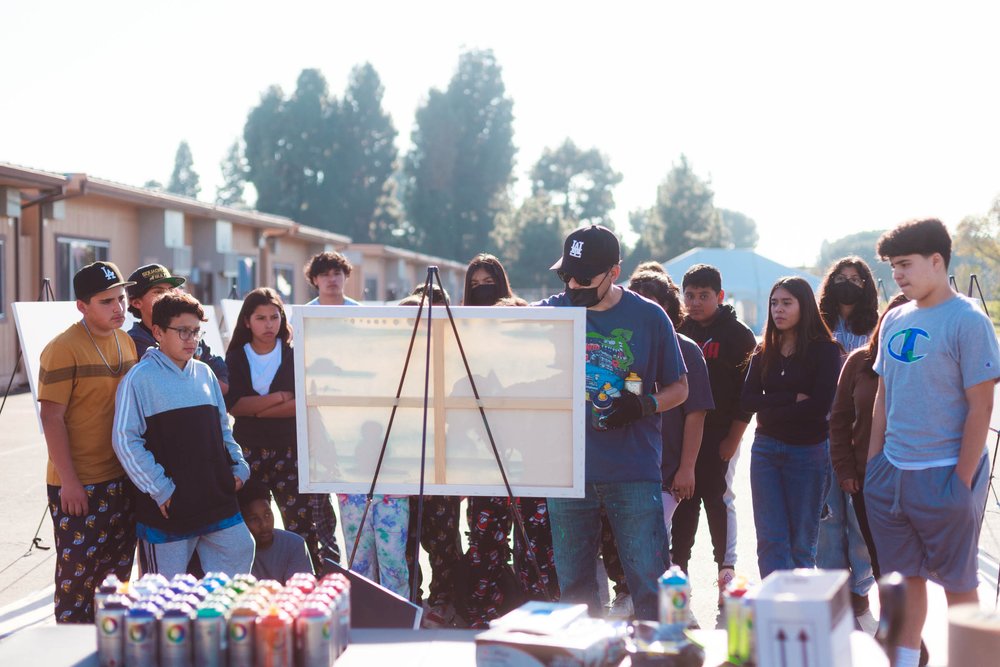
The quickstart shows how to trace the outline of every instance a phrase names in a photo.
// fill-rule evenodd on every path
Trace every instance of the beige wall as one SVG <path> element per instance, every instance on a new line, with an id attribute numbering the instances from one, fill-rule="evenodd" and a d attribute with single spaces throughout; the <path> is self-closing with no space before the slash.
<path id="1" fill-rule="evenodd" d="M 126 276 L 140 265 L 139 244 L 138 212 L 135 207 L 99 197 L 88 196 L 65 200 L 65 220 L 47 219 L 43 220 L 43 276 L 52 279 L 54 283 L 57 278 L 57 238 L 67 237 L 107 241 L 109 245 L 109 261 L 115 263 Z M 56 287 L 56 298 L 66 297 Z M 73 299 L 71 292 L 67 297 Z"/>

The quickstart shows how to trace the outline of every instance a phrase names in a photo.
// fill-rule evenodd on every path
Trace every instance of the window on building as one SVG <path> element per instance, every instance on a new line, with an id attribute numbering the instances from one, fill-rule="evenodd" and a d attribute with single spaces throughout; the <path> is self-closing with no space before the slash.
<path id="1" fill-rule="evenodd" d="M 366 278 L 364 284 L 364 292 L 362 298 L 365 300 L 378 300 L 379 297 L 378 292 L 378 282 L 376 278 Z"/>
<path id="2" fill-rule="evenodd" d="M 237 271 L 236 286 L 238 293 L 240 299 L 244 298 L 247 293 L 258 287 L 257 276 L 257 261 L 255 257 L 251 256 L 241 256 L 237 263 Z"/>
<path id="3" fill-rule="evenodd" d="M 97 261 L 107 261 L 109 256 L 110 242 L 103 240 L 87 239 L 67 237 L 56 237 L 56 277 L 55 292 L 58 300 L 74 300 L 75 296 L 72 283 L 74 275 L 84 266 Z"/>
<path id="4" fill-rule="evenodd" d="M 295 270 L 293 266 L 289 265 L 274 265 L 274 271 L 273 282 L 274 288 L 286 304 L 290 304 L 295 303 L 294 298 L 294 292 Z"/>

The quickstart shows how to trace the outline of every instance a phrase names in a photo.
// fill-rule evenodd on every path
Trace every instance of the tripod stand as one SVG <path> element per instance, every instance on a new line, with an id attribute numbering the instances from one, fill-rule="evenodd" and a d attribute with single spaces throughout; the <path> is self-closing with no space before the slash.
<path id="1" fill-rule="evenodd" d="M 416 526 L 417 538 L 414 542 L 414 563 L 419 563 L 420 535 L 422 529 L 429 405 L 429 390 L 431 371 L 431 353 L 433 322 L 432 316 L 434 303 L 433 294 L 435 285 L 443 293 L 438 267 L 429 265 L 403 368 L 371 483 L 366 498 L 359 529 L 356 535 L 348 563 L 349 569 L 353 564 L 361 537 L 361 533 L 373 500 L 374 492 L 404 385 L 418 331 L 422 323 L 425 301 L 427 305 L 426 324 L 427 333 L 424 372 L 424 383 L 419 488 L 417 498 L 417 519 Z M 515 501 L 505 468 L 494 438 L 449 305 L 445 300 L 444 305 L 485 430 L 504 485 L 519 535 L 526 547 L 529 559 L 538 582 L 542 583 L 542 576 L 534 551 L 530 545 L 519 506 Z M 417 578 L 412 577 L 410 595 L 411 602 L 419 603 Z"/>
<path id="2" fill-rule="evenodd" d="M 42 539 L 39 535 L 46 516 L 48 513 L 48 506 L 46 505 L 35 533 L 27 549 L 22 558 L 27 556 L 35 549 L 48 550 L 52 547 L 42 546 Z M 15 377 L 23 359 L 23 351 L 19 345 L 17 358 L 13 367 L 9 381 L 6 387 L 0 407 L 0 414 L 1 414 L 8 398 Z M 40 288 L 39 298 L 37 300 L 41 302 L 52 302 L 56 301 L 50 278 L 43 278 Z M 3 568 L 0 573 L 6 570 L 14 564 L 12 563 Z"/>

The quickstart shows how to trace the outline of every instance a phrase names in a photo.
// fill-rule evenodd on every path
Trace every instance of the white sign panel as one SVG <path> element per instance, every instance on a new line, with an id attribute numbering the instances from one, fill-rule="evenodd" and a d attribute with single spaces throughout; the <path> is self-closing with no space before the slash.
<path id="1" fill-rule="evenodd" d="M 23 356 L 22 360 L 29 382 L 30 389 L 35 400 L 36 414 L 39 410 L 37 387 L 41 353 L 49 342 L 76 322 L 81 320 L 82 316 L 76 306 L 76 301 L 51 301 L 47 302 L 13 302 L 13 312 Z M 204 339 L 214 354 L 224 357 L 225 353 L 214 306 L 203 306 L 207 322 L 202 323 L 201 328 L 206 332 Z M 135 319 L 130 313 L 126 312 L 123 330 L 128 331 L 133 326 Z M 39 415 L 39 427 L 41 430 L 40 413 Z"/>
<path id="2" fill-rule="evenodd" d="M 460 339 L 482 402 L 477 403 L 445 308 L 435 306 L 429 365 L 427 361 L 427 319 L 425 310 L 407 367 L 407 355 L 418 307 L 350 307 L 296 306 L 294 316 L 298 444 L 301 491 L 363 493 L 369 489 L 387 430 L 389 435 L 375 493 L 415 495 L 419 489 L 422 437 L 425 417 L 424 386 L 427 379 L 425 494 L 506 496 L 501 475 L 478 407 L 482 406 L 515 496 L 576 497 L 584 496 L 585 370 L 585 310 L 580 308 L 452 307 Z M 405 368 L 406 373 L 398 403 L 395 398 Z M 390 430 L 389 423 L 394 404 L 397 408 Z"/>

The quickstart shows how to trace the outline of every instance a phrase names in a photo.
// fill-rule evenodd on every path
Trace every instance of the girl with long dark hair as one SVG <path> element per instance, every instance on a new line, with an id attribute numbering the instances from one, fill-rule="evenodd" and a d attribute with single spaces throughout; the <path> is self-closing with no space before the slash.
<path id="1" fill-rule="evenodd" d="M 762 578 L 776 570 L 815 567 L 819 521 L 830 478 L 827 418 L 836 388 L 841 361 L 841 350 L 821 317 L 810 284 L 800 277 L 787 277 L 777 281 L 770 291 L 768 317 L 763 341 L 752 356 L 741 398 L 744 409 L 757 413 L 757 426 L 751 454 L 751 485 L 757 540 L 758 567 Z"/>
<path id="2" fill-rule="evenodd" d="M 864 260 L 856 256 L 848 256 L 839 260 L 832 265 L 824 277 L 819 292 L 819 308 L 821 316 L 834 337 L 848 353 L 867 344 L 878 319 L 878 294 L 871 270 Z"/>
<path id="3" fill-rule="evenodd" d="M 225 398 L 228 411 L 234 418 L 233 434 L 251 468 L 251 477 L 268 487 L 273 494 L 286 529 L 305 538 L 317 575 L 329 571 L 327 560 L 339 562 L 341 554 L 335 538 L 336 520 L 329 494 L 299 494 L 299 486 L 295 416 L 295 386 L 291 332 L 280 296 L 272 288 L 262 287 L 253 290 L 246 295 L 227 348 L 226 361 L 230 376 L 230 389 Z"/>
<path id="4" fill-rule="evenodd" d="M 829 488 L 820 525 L 817 552 L 817 566 L 826 569 L 845 569 L 851 573 L 850 583 L 853 612 L 864 627 L 871 627 L 875 621 L 870 617 L 868 594 L 876 579 L 870 554 L 860 527 L 851 506 L 851 494 L 841 487 L 834 479 Z M 825 322 L 846 353 L 867 346 L 878 319 L 878 295 L 870 269 L 865 261 L 856 256 L 849 256 L 836 261 L 826 273 L 819 292 L 819 308 Z"/>
<path id="5" fill-rule="evenodd" d="M 518 530 L 514 531 L 513 560 L 517 582 L 512 582 L 519 590 L 503 582 L 510 549 L 508 538 L 512 528 L 510 501 L 507 497 L 470 497 L 468 508 L 469 536 L 465 560 L 468 566 L 469 586 L 465 614 L 470 627 L 482 629 L 511 606 L 510 597 L 523 595 L 531 599 L 545 600 L 558 598 L 559 590 L 556 573 L 546 498 L 516 498 L 531 549 L 542 577 L 540 582 Z M 528 305 L 514 296 L 504 267 L 495 256 L 483 252 L 472 259 L 467 267 L 463 306 Z"/>

